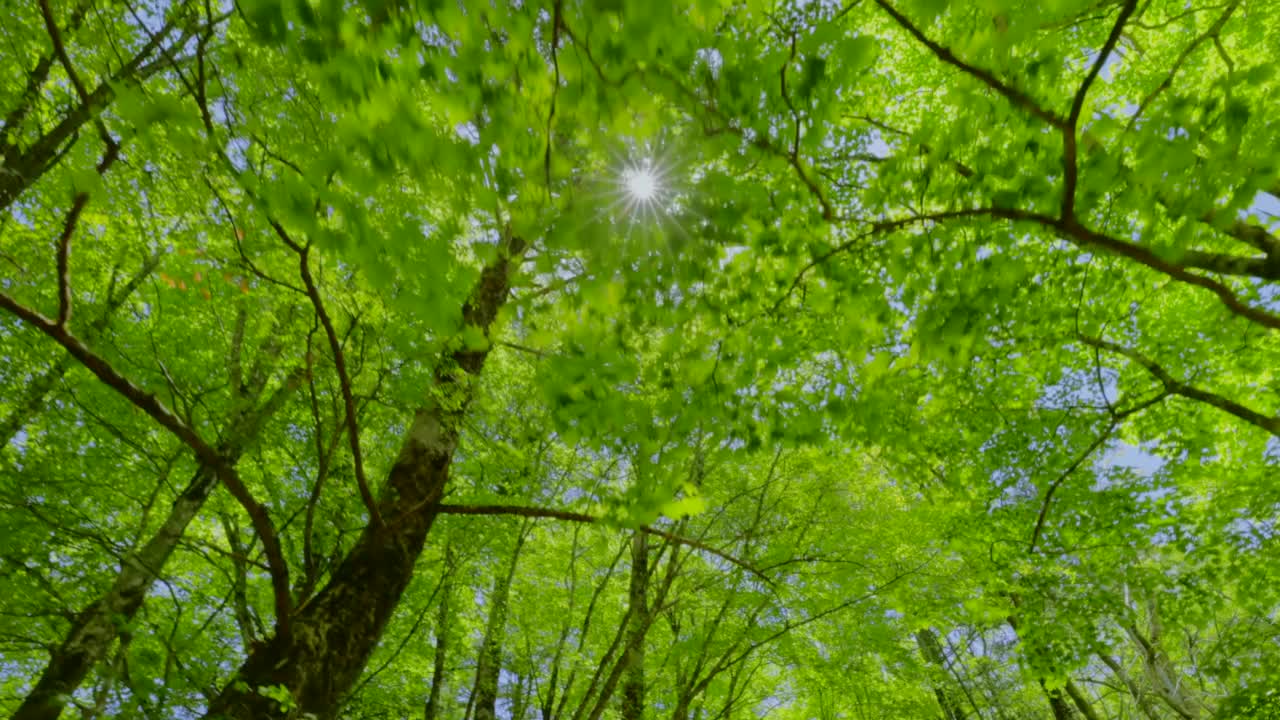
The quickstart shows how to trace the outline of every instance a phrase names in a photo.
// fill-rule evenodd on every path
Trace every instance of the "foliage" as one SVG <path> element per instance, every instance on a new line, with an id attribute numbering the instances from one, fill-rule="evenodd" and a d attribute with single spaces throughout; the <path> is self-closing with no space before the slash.
<path id="1" fill-rule="evenodd" d="M 1280 133 L 1276 111 L 1280 11 L 1273 2 L 858 0 L 854 2 L 559 0 L 464 4 L 450 0 L 40 0 L 0 10 L 6 58 L 0 73 L 0 669 L 0 711 L 17 719 L 70 717 L 372 718 L 598 720 L 777 718 L 1269 717 L 1266 689 L 1280 685 L 1280 482 Z M 627 189 L 637 167 L 652 173 L 642 194 Z"/>

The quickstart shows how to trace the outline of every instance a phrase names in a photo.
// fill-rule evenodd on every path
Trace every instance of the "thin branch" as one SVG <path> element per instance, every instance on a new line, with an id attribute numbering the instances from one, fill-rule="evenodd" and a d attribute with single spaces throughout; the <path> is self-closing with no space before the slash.
<path id="1" fill-rule="evenodd" d="M 1075 216 L 1075 197 L 1078 179 L 1078 164 L 1077 129 L 1079 118 L 1090 88 L 1113 51 L 1127 21 L 1137 7 L 1137 0 L 1125 0 L 1118 16 L 1111 30 L 1087 75 L 1074 96 L 1066 124 L 1062 129 L 1064 144 L 1063 162 L 1064 168 L 1064 178 L 1061 216 L 1064 221 L 1073 221 Z"/>
<path id="2" fill-rule="evenodd" d="M 50 6 L 48 0 L 40 0 L 39 5 L 46 29 L 51 39 L 54 51 L 68 76 L 82 104 L 86 106 L 90 105 L 90 96 L 85 86 L 80 78 L 71 61 L 65 47 Z"/>
<path id="3" fill-rule="evenodd" d="M 40 0 L 39 4 L 46 29 L 51 39 L 55 53 L 68 76 L 83 106 L 90 107 L 92 103 L 90 95 L 74 67 L 67 52 L 48 1 Z M 107 130 L 100 117 L 94 116 L 92 120 L 102 139 L 109 149 L 117 144 Z"/>
<path id="4" fill-rule="evenodd" d="M 532 355 L 541 359 L 548 357 L 548 353 L 544 351 L 522 345 L 515 343 L 504 341 L 497 341 L 493 344 L 521 352 Z"/>
<path id="5" fill-rule="evenodd" d="M 326 334 L 332 352 L 345 407 L 346 426 L 359 492 L 375 527 L 383 527 L 384 523 L 369 485 L 365 471 L 360 443 L 356 407 L 341 341 L 327 312 L 309 267 L 310 244 L 304 247 L 293 241 L 281 224 L 273 219 L 269 219 L 270 224 L 278 236 L 299 255 L 300 274 L 309 297 Z"/>
<path id="6" fill-rule="evenodd" d="M 47 81 L 49 73 L 55 60 L 55 54 L 48 54 L 40 57 L 35 66 L 27 75 L 27 82 L 19 101 L 6 116 L 0 129 L 0 151 L 10 147 L 10 139 L 33 109 L 41 89 Z M 73 10 L 68 20 L 66 31 L 73 33 L 81 25 L 92 3 L 87 0 L 82 0 Z"/>
<path id="7" fill-rule="evenodd" d="M 553 8 L 552 19 L 552 33 L 550 43 L 550 53 L 554 75 L 552 92 L 546 126 L 546 140 L 544 152 L 544 167 L 545 179 L 548 195 L 550 195 L 552 187 L 552 157 L 553 127 L 556 111 L 558 92 L 561 82 L 561 75 L 558 57 L 562 19 L 562 0 L 556 0 Z"/>
<path id="8" fill-rule="evenodd" d="M 1050 484 L 1047 490 L 1038 515 L 1028 547 L 1028 553 L 1034 553 L 1042 531 L 1054 495 L 1058 489 L 1083 463 L 1089 457 L 1110 438 L 1117 424 L 1113 418 L 1102 433 L 1056 478 Z"/>
<path id="9" fill-rule="evenodd" d="M 1280 316 L 1245 303 L 1226 285 L 1216 280 L 1191 272 L 1185 267 L 1164 259 L 1148 248 L 1094 231 L 1071 219 L 1064 220 L 1040 213 L 1010 208 L 974 208 L 918 215 L 891 221 L 875 222 L 869 231 L 821 255 L 803 268 L 782 299 L 790 295 L 808 271 L 838 254 L 848 251 L 867 237 L 878 233 L 900 229 L 915 223 L 986 216 L 1018 221 L 1034 222 L 1056 231 L 1060 237 L 1080 246 L 1101 250 L 1127 258 L 1179 281 L 1209 290 L 1234 314 L 1269 329 L 1280 329 Z"/>
<path id="10" fill-rule="evenodd" d="M 991 72 L 968 63 L 960 59 L 949 49 L 930 39 L 915 25 L 885 0 L 876 0 L 877 4 L 891 16 L 895 22 L 944 62 L 979 80 L 989 87 L 1010 100 L 1017 106 L 1033 116 L 1060 130 L 1065 130 L 1068 126 L 1067 121 L 1041 105 L 1028 95 L 996 78 Z"/>
<path id="11" fill-rule="evenodd" d="M 1240 0 L 1234 0 L 1227 4 L 1225 11 L 1206 32 L 1200 35 L 1185 48 L 1174 61 L 1168 73 L 1160 84 L 1144 97 L 1126 125 L 1126 130 L 1130 129 L 1144 113 L 1152 102 L 1163 92 L 1170 88 L 1174 79 L 1183 65 L 1192 53 L 1205 42 L 1211 39 L 1217 42 L 1218 35 L 1229 18 L 1240 4 Z"/>
<path id="12" fill-rule="evenodd" d="M 58 242 L 56 262 L 59 293 L 59 305 L 56 323 L 59 327 L 66 328 L 70 318 L 72 309 L 72 292 L 70 284 L 69 260 L 71 240 L 80 216 L 89 199 L 88 193 L 80 192 L 75 197 L 71 208 L 66 217 L 61 235 Z"/>
<path id="13" fill-rule="evenodd" d="M 1196 388 L 1175 378 L 1158 363 L 1135 350 L 1103 339 L 1081 334 L 1078 338 L 1087 345 L 1121 355 L 1142 366 L 1162 384 L 1167 394 L 1176 395 L 1211 405 L 1271 434 L 1280 437 L 1280 417 L 1269 417 L 1220 395 Z"/>
<path id="14" fill-rule="evenodd" d="M 533 518 L 544 518 L 592 524 L 603 523 L 603 518 L 583 513 L 543 508 L 519 506 L 489 505 L 439 504 L 437 508 L 438 512 L 445 514 L 468 515 L 508 515 Z M 647 525 L 639 527 L 642 532 L 682 545 L 706 552 L 745 570 L 758 577 L 768 584 L 773 585 L 774 581 L 752 565 L 745 561 L 700 541 Z"/>

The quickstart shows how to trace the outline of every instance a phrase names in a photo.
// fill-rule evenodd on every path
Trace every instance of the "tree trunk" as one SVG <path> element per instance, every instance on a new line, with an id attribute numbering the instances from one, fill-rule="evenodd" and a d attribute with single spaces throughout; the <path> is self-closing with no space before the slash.
<path id="1" fill-rule="evenodd" d="M 599 686 L 599 694 L 586 716 L 586 720 L 599 720 L 617 688 L 627 664 L 628 653 L 637 645 L 642 643 L 657 614 L 646 601 L 644 608 L 629 604 L 628 611 L 624 619 L 625 626 L 620 626 L 618 638 L 625 636 L 626 638 L 620 659 L 613 664 L 608 674 Z M 670 548 L 670 555 L 662 583 L 658 587 L 652 607 L 662 607 L 680 566 L 678 549 L 667 542 L 659 552 L 659 559 L 663 552 Z M 574 720 L 580 720 L 594 689 L 590 687 L 583 699 L 583 703 L 574 714 Z M 641 616 L 637 625 L 635 615 Z"/>
<path id="2" fill-rule="evenodd" d="M 1072 700 L 1079 711 L 1087 720 L 1100 720 L 1099 716 L 1093 708 L 1091 703 L 1082 691 L 1076 686 L 1074 682 L 1068 679 L 1064 688 L 1067 694 Z"/>
<path id="3" fill-rule="evenodd" d="M 630 617 L 629 642 L 625 653 L 626 675 L 624 682 L 621 713 L 622 720 L 643 720 L 645 706 L 644 643 L 643 639 L 648 625 L 646 621 L 649 613 L 647 602 L 648 574 L 649 574 L 647 537 L 645 533 L 637 531 L 632 538 L 632 560 L 629 591 L 629 602 L 632 609 Z"/>
<path id="4" fill-rule="evenodd" d="M 11 720 L 56 720 L 64 707 L 65 699 L 81 685 L 93 667 L 102 660 L 124 626 L 131 622 L 143 603 L 146 595 L 190 523 L 198 513 L 218 482 L 216 469 L 202 464 L 184 491 L 175 501 L 161 526 L 142 548 L 126 557 L 112 586 L 77 616 L 62 643 L 53 651 L 52 656 L 36 683 L 13 716 Z M 238 423 L 234 422 L 229 438 L 219 449 L 228 464 L 234 465 L 249 443 L 254 440 L 265 420 L 280 407 L 297 380 L 296 374 L 290 377 L 259 410 L 242 414 Z M 252 391 L 255 395 L 261 391 L 260 385 Z"/>
<path id="5" fill-rule="evenodd" d="M 1163 649 L 1161 639 L 1163 632 L 1157 604 L 1153 601 L 1148 603 L 1151 629 L 1149 637 L 1143 634 L 1135 624 L 1126 625 L 1125 629 L 1139 650 L 1138 654 L 1142 661 L 1145 672 L 1152 687 L 1165 704 L 1184 720 L 1196 720 L 1200 717 L 1202 708 L 1195 698 L 1186 693 L 1167 654 Z"/>
<path id="6" fill-rule="evenodd" d="M 506 630 L 510 585 L 516 570 L 520 553 L 525 539 L 524 529 L 522 528 L 510 562 L 504 574 L 496 576 L 493 589 L 489 596 L 490 610 L 478 658 L 475 682 L 473 690 L 474 720 L 496 720 L 496 705 L 503 650 L 503 642 Z"/>
<path id="7" fill-rule="evenodd" d="M 444 494 L 462 420 L 472 397 L 471 386 L 482 369 L 489 350 L 458 348 L 436 370 L 437 399 L 417 411 L 397 459 L 380 494 L 378 510 L 384 524 L 367 524 L 357 541 L 317 595 L 295 609 L 289 636 L 277 635 L 253 651 L 232 680 L 210 704 L 205 717 L 244 720 L 294 717 L 308 713 L 318 718 L 332 717 L 364 668 L 409 583 Z M 484 269 L 471 298 L 463 308 L 463 324 L 487 332 L 508 296 L 512 257 L 523 251 L 524 243 L 507 232 L 498 259 Z M 292 700 L 282 704 L 259 692 L 260 688 L 283 688 Z"/>
<path id="8" fill-rule="evenodd" d="M 452 544 L 445 547 L 445 576 L 442 583 L 440 604 L 438 610 L 435 632 L 436 640 L 433 662 L 432 684 L 424 709 L 424 720 L 437 720 L 441 715 L 441 698 L 445 690 L 448 653 L 450 647 L 449 636 L 452 630 L 452 618 L 451 614 L 453 590 L 453 575 L 455 567 L 455 558 Z"/>
<path id="9" fill-rule="evenodd" d="M 1077 716 L 1075 711 L 1065 693 L 1060 689 L 1049 690 L 1042 679 L 1040 682 L 1041 687 L 1045 694 L 1053 713 L 1054 720 L 1074 720 Z"/>
<path id="10" fill-rule="evenodd" d="M 1129 690 L 1141 712 L 1150 720 L 1160 720 L 1146 695 L 1117 659 L 1103 652 L 1099 652 L 1098 656 L 1112 671 L 1116 676 Z"/>
<path id="11" fill-rule="evenodd" d="M 945 655 L 935 633 L 932 629 L 926 628 L 917 632 L 915 636 L 922 655 L 929 664 L 934 666 L 940 670 L 942 678 L 935 682 L 934 691 L 936 697 L 942 710 L 945 720 L 964 720 L 965 716 L 963 709 L 952 693 L 946 678 L 946 660 Z"/>

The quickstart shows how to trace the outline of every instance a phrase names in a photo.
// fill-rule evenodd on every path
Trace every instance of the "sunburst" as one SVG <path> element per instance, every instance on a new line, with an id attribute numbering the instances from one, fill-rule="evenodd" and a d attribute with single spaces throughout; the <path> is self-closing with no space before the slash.
<path id="1" fill-rule="evenodd" d="M 653 169 L 651 160 L 646 158 L 638 164 L 624 169 L 621 178 L 623 187 L 631 202 L 639 205 L 651 202 L 658 196 L 661 190 L 660 180 Z"/>

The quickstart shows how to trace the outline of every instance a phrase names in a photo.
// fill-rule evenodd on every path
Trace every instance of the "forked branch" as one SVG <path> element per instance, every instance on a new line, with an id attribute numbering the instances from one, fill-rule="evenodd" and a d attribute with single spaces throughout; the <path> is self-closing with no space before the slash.
<path id="1" fill-rule="evenodd" d="M 92 351 L 63 326 L 18 302 L 6 294 L 0 292 L 0 306 L 54 340 L 103 382 L 176 436 L 191 449 L 200 461 L 214 468 L 220 480 L 249 516 L 256 532 L 262 540 L 270 568 L 279 634 L 288 636 L 291 605 L 287 565 L 274 527 L 266 511 L 254 498 L 233 466 L 151 393 L 139 387 L 120 373 L 103 358 Z"/>

